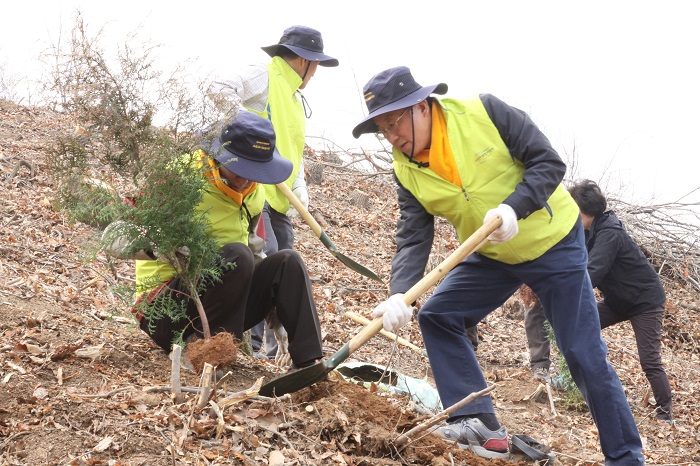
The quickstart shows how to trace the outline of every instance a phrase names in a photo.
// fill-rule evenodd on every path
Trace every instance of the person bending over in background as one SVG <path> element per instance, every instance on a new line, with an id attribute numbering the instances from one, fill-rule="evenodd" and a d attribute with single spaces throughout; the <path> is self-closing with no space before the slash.
<path id="1" fill-rule="evenodd" d="M 603 300 L 596 303 L 602 329 L 624 321 L 630 321 L 634 332 L 641 366 L 651 386 L 656 403 L 655 414 L 658 419 L 672 423 L 672 394 L 668 378 L 663 365 L 661 354 L 661 332 L 665 310 L 666 296 L 660 278 L 633 238 L 629 235 L 615 213 L 607 209 L 606 198 L 596 183 L 590 180 L 580 180 L 568 189 L 580 209 L 586 234 L 586 245 L 589 257 L 587 269 L 593 286 L 601 291 Z"/>

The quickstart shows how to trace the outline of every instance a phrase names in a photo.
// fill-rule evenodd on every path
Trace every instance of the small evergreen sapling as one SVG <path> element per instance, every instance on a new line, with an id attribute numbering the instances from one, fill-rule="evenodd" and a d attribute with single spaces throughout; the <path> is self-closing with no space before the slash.
<path id="1" fill-rule="evenodd" d="M 138 193 L 131 198 L 133 202 L 120 204 L 117 210 L 122 221 L 107 230 L 101 241 L 101 247 L 111 247 L 117 239 L 123 243 L 122 256 L 134 257 L 141 251 L 147 251 L 161 261 L 170 264 L 189 291 L 188 297 L 194 301 L 201 320 L 204 339 L 209 340 L 211 336 L 208 320 L 199 295 L 206 287 L 219 280 L 220 274 L 236 264 L 221 264 L 218 246 L 209 231 L 209 223 L 205 212 L 198 208 L 208 180 L 197 166 L 198 155 L 195 150 L 183 156 L 169 158 L 156 156 L 150 159 L 140 177 Z M 185 317 L 185 311 L 178 301 L 159 298 L 149 305 L 143 304 L 138 307 L 149 323 L 166 316 L 176 321 Z M 159 283 L 143 283 L 142 289 L 136 289 L 137 295 Z"/>

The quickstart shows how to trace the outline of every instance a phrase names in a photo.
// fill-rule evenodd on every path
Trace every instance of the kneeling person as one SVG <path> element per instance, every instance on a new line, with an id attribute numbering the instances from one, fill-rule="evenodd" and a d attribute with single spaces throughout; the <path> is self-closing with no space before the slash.
<path id="1" fill-rule="evenodd" d="M 275 134 L 270 121 L 243 110 L 227 123 L 218 137 L 198 151 L 199 165 L 209 179 L 199 209 L 208 215 L 211 231 L 221 249 L 221 264 L 236 263 L 234 268 L 222 266 L 220 281 L 209 285 L 201 294 L 201 299 L 212 333 L 227 332 L 241 340 L 244 331 L 253 327 L 273 312 L 288 334 L 290 355 L 294 367 L 306 367 L 322 357 L 319 322 L 307 270 L 299 254 L 291 250 L 281 250 L 257 262 L 248 244 L 249 232 L 255 228 L 257 218 L 262 211 L 265 197 L 262 184 L 276 184 L 288 178 L 292 170 L 292 163 L 281 157 L 275 146 Z M 188 297 L 188 289 L 169 264 L 156 259 L 136 261 L 136 280 L 141 300 L 147 299 L 149 303 L 167 294 L 186 305 L 187 318 L 176 321 L 166 316 L 147 319 L 138 314 L 140 326 L 160 347 L 169 353 L 173 340 L 180 334 L 184 340 L 193 335 L 202 336 L 202 325 L 194 301 Z M 153 289 L 154 278 L 162 284 Z"/>

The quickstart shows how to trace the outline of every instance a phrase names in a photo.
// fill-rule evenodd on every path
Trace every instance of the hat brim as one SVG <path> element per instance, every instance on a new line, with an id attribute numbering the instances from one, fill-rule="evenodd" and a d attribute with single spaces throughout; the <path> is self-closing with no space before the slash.
<path id="1" fill-rule="evenodd" d="M 411 93 L 396 101 L 385 105 L 374 110 L 367 116 L 353 129 L 352 134 L 356 139 L 362 134 L 378 132 L 378 128 L 372 119 L 377 116 L 397 110 L 406 108 L 419 103 L 424 100 L 431 94 L 446 94 L 448 87 L 446 83 L 440 83 L 435 85 L 425 86 Z"/>
<path id="2" fill-rule="evenodd" d="M 222 145 L 219 137 L 214 139 L 211 145 L 208 149 L 208 154 L 213 157 L 222 165 L 238 176 L 252 181 L 264 184 L 277 184 L 287 180 L 293 171 L 293 166 L 292 162 L 282 157 L 278 150 L 274 148 L 272 160 L 266 162 L 262 162 L 250 160 L 232 150 L 229 144 Z"/>
<path id="3" fill-rule="evenodd" d="M 339 65 L 339 61 L 332 57 L 322 53 L 310 51 L 306 49 L 295 46 L 283 44 L 276 44 L 260 48 L 267 53 L 270 57 L 274 57 L 277 53 L 279 47 L 284 47 L 301 57 L 310 61 L 319 62 L 319 66 L 330 67 L 335 67 Z"/>

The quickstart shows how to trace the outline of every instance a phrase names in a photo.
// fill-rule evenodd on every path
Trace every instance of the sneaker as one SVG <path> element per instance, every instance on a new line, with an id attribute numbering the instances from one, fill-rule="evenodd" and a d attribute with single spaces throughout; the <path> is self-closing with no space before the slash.
<path id="1" fill-rule="evenodd" d="M 534 369 L 533 370 L 533 375 L 534 379 L 542 382 L 547 384 L 551 384 L 551 379 L 549 369 L 545 367 L 538 367 Z"/>
<path id="2" fill-rule="evenodd" d="M 463 418 L 458 421 L 439 428 L 434 433 L 445 440 L 452 441 L 456 441 L 459 447 L 463 449 L 469 449 L 475 454 L 483 458 L 494 459 L 509 459 L 509 443 L 506 426 L 502 426 L 496 431 L 489 430 L 478 418 Z"/>

